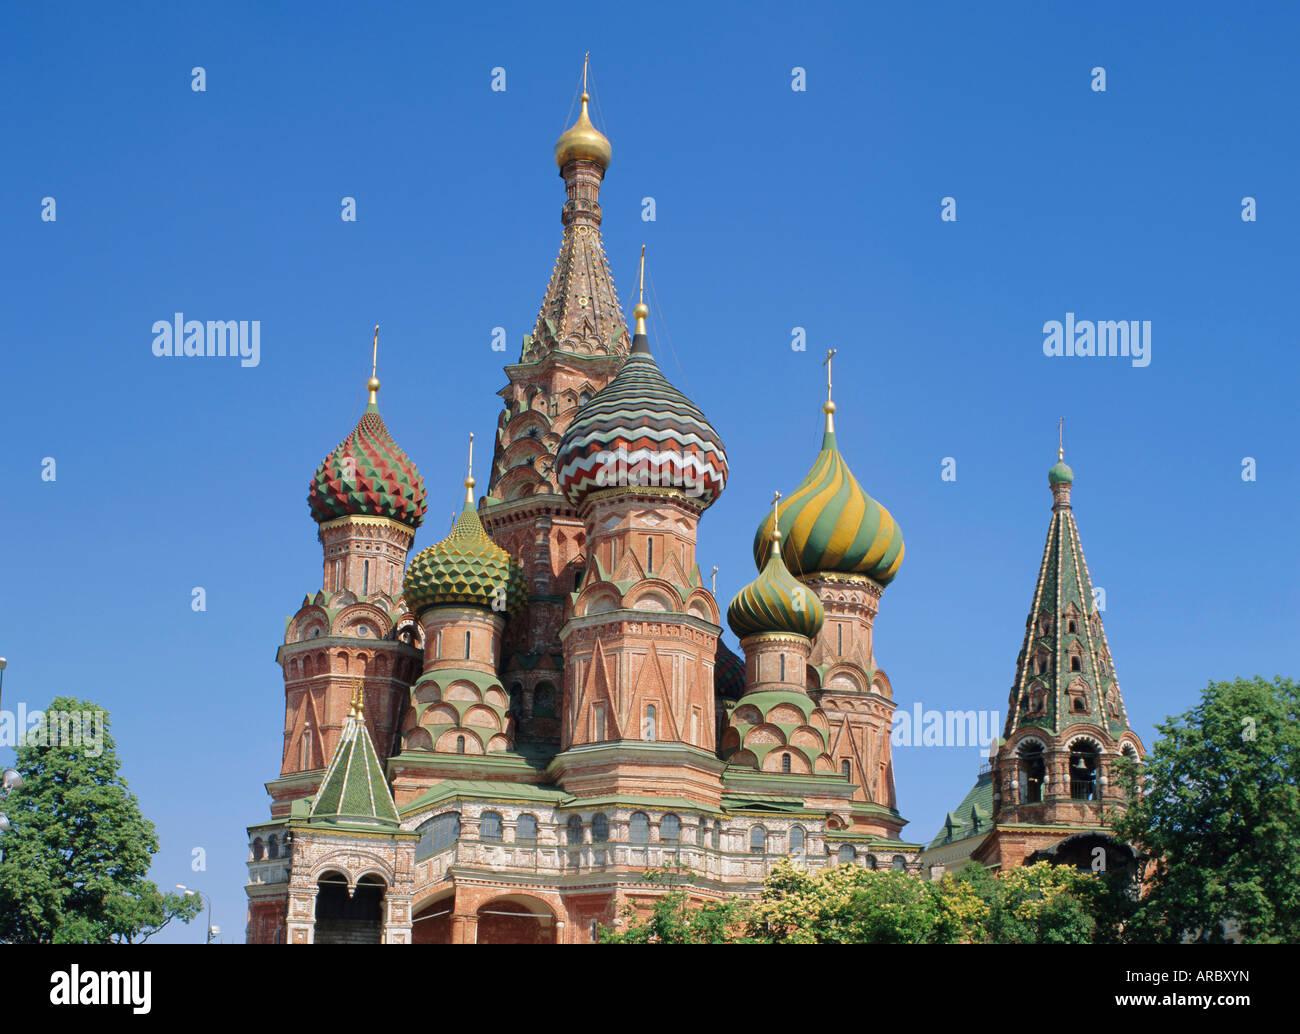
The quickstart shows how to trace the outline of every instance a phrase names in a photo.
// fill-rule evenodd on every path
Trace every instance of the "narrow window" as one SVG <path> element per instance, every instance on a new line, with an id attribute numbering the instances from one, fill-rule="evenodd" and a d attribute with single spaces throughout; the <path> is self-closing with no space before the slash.
<path id="1" fill-rule="evenodd" d="M 722 826 L 720 820 L 715 820 L 712 831 L 711 845 L 713 850 L 720 850 L 721 844 Z"/>
<path id="2" fill-rule="evenodd" d="M 779 655 L 779 681 L 784 682 L 786 678 L 786 659 L 783 653 Z"/>
<path id="3" fill-rule="evenodd" d="M 805 830 L 800 826 L 796 825 L 791 828 L 789 835 L 789 854 L 796 856 L 801 856 L 805 850 Z"/>
<path id="4" fill-rule="evenodd" d="M 656 740 L 657 734 L 657 722 L 656 709 L 654 705 L 647 705 L 645 709 L 644 734 L 644 739 L 648 741 L 652 741 Z"/>
<path id="5" fill-rule="evenodd" d="M 311 733 L 311 727 L 309 722 L 304 727 L 303 735 L 300 746 L 300 769 L 305 770 L 310 769 L 311 753 L 311 745 L 310 741 Z"/>
<path id="6" fill-rule="evenodd" d="M 764 854 L 766 850 L 766 831 L 764 827 L 759 824 L 751 828 L 750 835 L 750 854 Z"/>
<path id="7" fill-rule="evenodd" d="M 465 634 L 465 655 L 466 659 L 469 659 L 471 654 L 471 634 L 468 630 Z"/>
<path id="8" fill-rule="evenodd" d="M 517 822 L 515 839 L 517 843 L 535 843 L 537 839 L 538 824 L 536 817 L 528 813 L 519 815 Z"/>
<path id="9" fill-rule="evenodd" d="M 566 827 L 566 841 L 569 846 L 580 846 L 583 841 L 583 828 L 581 818 L 577 814 L 569 817 Z"/>
<path id="10" fill-rule="evenodd" d="M 660 829 L 660 842 L 676 844 L 680 842 L 680 818 L 674 814 L 665 814 L 661 820 Z"/>
<path id="11" fill-rule="evenodd" d="M 435 659 L 441 659 L 441 630 L 436 631 L 434 647 L 434 655 Z"/>
<path id="12" fill-rule="evenodd" d="M 363 595 L 368 595 L 368 588 L 370 564 L 369 559 L 363 562 Z"/>
<path id="13" fill-rule="evenodd" d="M 838 644 L 837 653 L 841 655 L 843 654 L 843 627 L 842 623 L 837 623 L 837 638 Z"/>
<path id="14" fill-rule="evenodd" d="M 606 729 L 605 710 L 603 705 L 598 704 L 593 707 L 594 740 L 598 742 L 606 740 Z"/>
<path id="15" fill-rule="evenodd" d="M 502 816 L 494 810 L 482 813 L 480 820 L 480 840 L 491 842 L 502 842 Z"/>
<path id="16" fill-rule="evenodd" d="M 841 761 L 841 769 L 842 777 L 849 780 L 851 773 L 851 767 L 850 762 L 847 758 Z"/>
<path id="17" fill-rule="evenodd" d="M 607 816 L 603 813 L 597 813 L 593 816 L 592 825 L 592 840 L 596 843 L 604 843 L 608 841 L 609 837 L 609 826 Z"/>
<path id="18" fill-rule="evenodd" d="M 1081 659 L 1077 656 L 1073 656 L 1071 659 L 1071 671 L 1081 671 Z"/>
<path id="19" fill-rule="evenodd" d="M 634 812 L 630 819 L 629 826 L 629 837 L 632 844 L 644 844 L 649 842 L 649 819 L 647 814 L 643 812 Z"/>
<path id="20" fill-rule="evenodd" d="M 459 754 L 465 754 L 465 739 L 464 735 L 458 735 L 456 743 L 456 752 Z"/>
<path id="21" fill-rule="evenodd" d="M 653 570 L 654 562 L 654 540 L 651 538 L 647 538 L 647 572 Z"/>
<path id="22" fill-rule="evenodd" d="M 791 773 L 791 757 L 789 753 L 783 753 L 781 759 L 781 771 L 784 773 Z"/>

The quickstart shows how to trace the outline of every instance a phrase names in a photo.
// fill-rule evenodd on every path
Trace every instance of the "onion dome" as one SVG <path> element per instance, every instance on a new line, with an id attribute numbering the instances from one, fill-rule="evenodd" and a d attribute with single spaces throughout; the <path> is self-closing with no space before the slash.
<path id="1" fill-rule="evenodd" d="M 591 492 L 611 488 L 652 486 L 677 489 L 703 511 L 715 502 L 724 489 L 729 470 L 721 437 L 693 402 L 666 380 L 650 352 L 644 323 L 649 311 L 642 301 L 635 307 L 636 329 L 628 358 L 613 380 L 580 409 L 558 445 L 556 463 L 559 490 L 578 508 Z"/>
<path id="2" fill-rule="evenodd" d="M 812 639 L 822 627 L 824 620 L 824 609 L 817 595 L 792 576 L 786 568 L 779 546 L 781 536 L 779 530 L 773 530 L 771 538 L 778 548 L 770 549 L 768 558 L 759 577 L 741 590 L 731 602 L 727 616 L 731 629 L 739 638 L 764 633 L 785 633 L 799 635 Z"/>
<path id="3" fill-rule="evenodd" d="M 466 497 L 462 513 L 448 537 L 420 552 L 409 564 L 403 582 L 403 595 L 410 610 L 417 615 L 433 607 L 451 605 L 484 607 L 508 616 L 517 612 L 526 602 L 527 586 L 520 564 L 486 534 L 473 503 L 474 478 L 470 475 L 465 479 Z"/>
<path id="4" fill-rule="evenodd" d="M 890 513 L 863 490 L 838 450 L 833 423 L 834 403 L 828 399 L 824 407 L 826 427 L 821 450 L 809 474 L 784 504 L 786 535 L 781 549 L 787 568 L 796 575 L 819 573 L 863 575 L 885 586 L 895 577 L 905 554 L 901 532 Z M 756 563 L 764 565 L 771 548 L 772 516 L 768 516 L 756 531 L 753 549 Z"/>
<path id="5" fill-rule="evenodd" d="M 309 490 L 309 502 L 313 519 L 319 523 L 350 516 L 384 517 L 401 523 L 412 529 L 418 528 L 427 509 L 427 496 L 423 481 L 415 464 L 394 441 L 378 411 L 377 398 L 380 382 L 373 374 L 368 382 L 369 402 L 356 428 L 317 468 Z"/>
<path id="6" fill-rule="evenodd" d="M 1048 475 L 1050 484 L 1072 484 L 1074 477 L 1072 469 L 1064 463 L 1062 458 L 1050 469 Z"/>
<path id="7" fill-rule="evenodd" d="M 612 148 L 609 140 L 595 128 L 588 115 L 589 96 L 584 85 L 579 116 L 575 123 L 559 137 L 555 145 L 555 157 L 557 165 L 562 171 L 570 161 L 585 160 L 593 162 L 607 170 L 612 156 Z"/>

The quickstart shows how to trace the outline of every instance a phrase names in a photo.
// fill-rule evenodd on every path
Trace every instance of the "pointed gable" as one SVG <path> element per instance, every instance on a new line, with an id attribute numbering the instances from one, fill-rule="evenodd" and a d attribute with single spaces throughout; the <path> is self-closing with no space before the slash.
<path id="1" fill-rule="evenodd" d="M 348 826 L 399 826 L 399 821 L 394 802 L 375 749 L 362 717 L 359 696 L 354 698 L 353 709 L 346 721 L 339 742 L 311 807 L 309 821 Z"/>

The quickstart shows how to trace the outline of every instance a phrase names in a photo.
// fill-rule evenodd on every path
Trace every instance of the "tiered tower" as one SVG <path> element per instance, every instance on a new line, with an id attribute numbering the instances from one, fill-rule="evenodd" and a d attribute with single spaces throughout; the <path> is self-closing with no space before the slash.
<path id="1" fill-rule="evenodd" d="M 839 820 L 866 838 L 897 839 L 905 822 L 898 813 L 890 739 L 894 703 L 892 686 L 885 672 L 876 666 L 872 630 L 882 592 L 899 571 L 904 553 L 901 531 L 889 512 L 863 490 L 837 448 L 831 375 L 832 350 L 826 358 L 828 399 L 824 405 L 825 425 L 821 449 L 811 470 L 784 505 L 786 536 L 780 547 L 786 568 L 818 597 L 825 611 L 824 623 L 812 643 L 807 674 L 808 691 L 824 712 L 830 724 L 828 752 L 840 774 L 853 784 L 852 807 Z M 773 548 L 774 517 L 770 514 L 757 530 L 754 541 L 754 558 L 761 569 Z"/>
<path id="2" fill-rule="evenodd" d="M 579 796 L 659 794 L 718 806 L 722 789 L 715 740 L 714 665 L 720 631 L 716 602 L 702 583 L 695 555 L 698 518 L 724 491 L 728 470 L 722 440 L 697 407 L 665 379 L 651 354 L 646 331 L 647 308 L 642 299 L 635 308 L 636 325 L 630 355 L 616 377 L 583 408 L 562 439 L 557 453 L 558 485 L 583 520 L 587 549 L 586 565 L 561 632 L 566 670 L 561 753 L 555 769 L 569 791 Z"/>
<path id="3" fill-rule="evenodd" d="M 1052 517 L 1009 700 L 1004 738 L 991 762 L 993 830 L 973 856 L 982 863 L 1005 868 L 1038 856 L 1090 865 L 1096 846 L 1105 850 L 1108 865 L 1130 863 L 1130 849 L 1102 833 L 1126 801 L 1114 771 L 1119 757 L 1140 761 L 1145 751 L 1128 720 L 1071 504 L 1074 475 L 1060 451 L 1047 477 L 1053 496 Z"/>
<path id="4" fill-rule="evenodd" d="M 502 677 L 515 701 L 523 738 L 554 751 L 560 743 L 560 689 L 563 677 L 559 634 L 567 595 L 575 589 L 586 549 L 583 521 L 558 486 L 555 456 L 559 441 L 579 410 L 616 375 L 630 349 L 628 333 L 601 237 L 600 187 L 611 160 L 611 143 L 591 123 L 588 111 L 587 72 L 585 61 L 579 118 L 555 144 L 555 159 L 565 186 L 561 246 L 532 333 L 524 337 L 520 361 L 504 368 L 509 382 L 500 392 L 506 404 L 499 418 L 487 495 L 482 501 L 481 514 L 485 530 L 520 562 L 529 587 L 526 613 L 507 631 Z"/>

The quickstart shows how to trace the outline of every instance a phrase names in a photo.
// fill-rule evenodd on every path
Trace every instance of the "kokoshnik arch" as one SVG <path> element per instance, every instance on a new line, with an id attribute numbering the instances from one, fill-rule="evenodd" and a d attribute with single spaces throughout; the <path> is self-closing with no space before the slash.
<path id="1" fill-rule="evenodd" d="M 657 892 L 638 881 L 647 867 L 680 866 L 696 899 L 755 894 L 778 858 L 817 868 L 848 862 L 933 876 L 966 857 L 1014 866 L 1035 852 L 1074 861 L 1088 836 L 1106 841 L 1102 804 L 1116 801 L 1110 766 L 1117 755 L 1143 750 L 1128 728 L 1068 501 L 1072 475 L 1062 462 L 1050 474 L 1057 503 L 1013 691 L 1006 738 L 990 769 L 927 850 L 902 838 L 890 741 L 895 691 L 874 655 L 873 626 L 883 592 L 899 571 L 905 551 L 898 522 L 859 485 L 837 445 L 829 369 L 822 444 L 805 479 L 758 522 L 753 551 L 758 576 L 735 596 L 726 612 L 744 659 L 721 643 L 720 609 L 695 557 L 697 523 L 725 489 L 730 471 L 722 438 L 698 406 L 665 378 L 649 348 L 642 301 L 630 336 L 602 243 L 599 193 L 613 150 L 590 120 L 585 83 L 577 122 L 557 140 L 554 157 L 565 186 L 562 243 L 532 332 L 506 374 L 486 493 L 476 498 L 471 457 L 463 511 L 448 537 L 407 560 L 428 503 L 423 479 L 382 421 L 374 366 L 362 420 L 315 471 L 308 500 L 323 551 L 323 581 L 290 620 L 277 659 L 283 671 L 286 709 L 280 775 L 267 784 L 271 819 L 249 827 L 248 942 L 582 943 Z M 636 475 L 668 458 L 671 477 Z"/>

